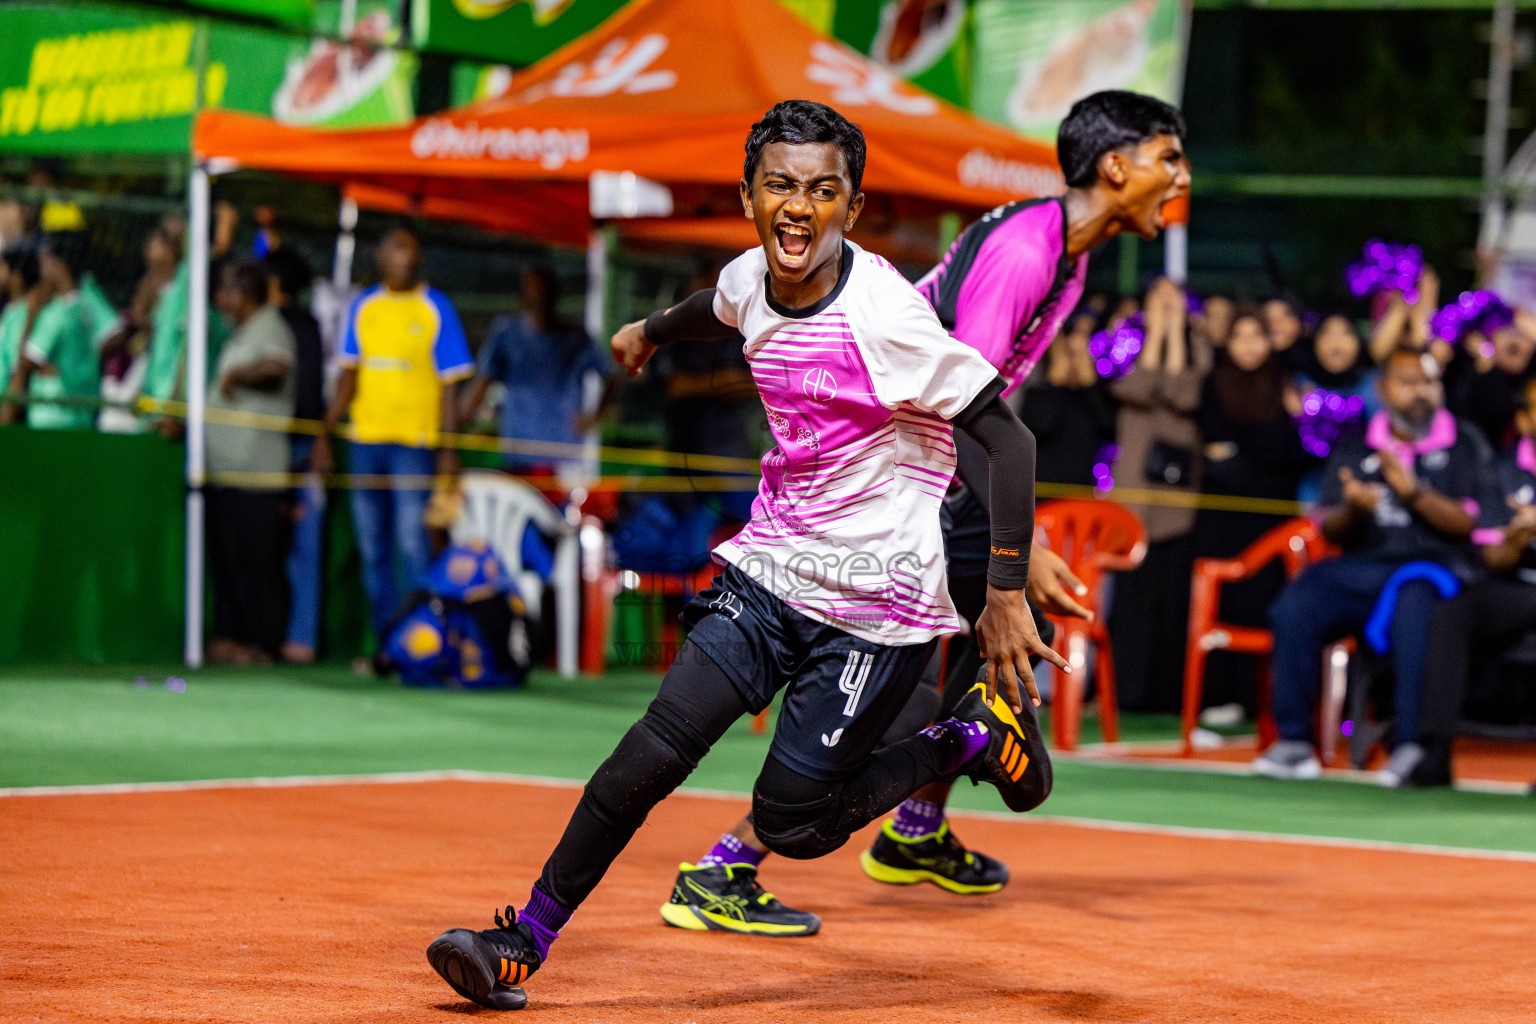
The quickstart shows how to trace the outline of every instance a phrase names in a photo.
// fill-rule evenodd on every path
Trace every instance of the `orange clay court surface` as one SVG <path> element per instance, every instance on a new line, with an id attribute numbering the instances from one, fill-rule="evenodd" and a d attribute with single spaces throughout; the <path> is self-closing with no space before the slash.
<path id="1" fill-rule="evenodd" d="M 1020 1021 L 1517 1022 L 1536 1017 L 1536 942 L 1531 925 L 1536 863 L 1101 830 L 1062 824 L 961 816 L 956 829 L 971 844 L 1009 860 L 1015 881 L 998 896 L 960 898 L 927 886 L 894 889 L 866 880 L 856 862 L 865 835 L 821 862 L 771 861 L 765 879 L 787 902 L 821 912 L 825 928 L 814 938 L 772 940 L 669 930 L 656 915 L 680 859 L 696 856 L 743 808 L 737 799 L 678 795 L 661 806 L 570 926 L 531 986 L 527 1018 L 550 1022 L 880 1022 Z M 0 798 L 0 1021 L 128 1021 L 428 1022 L 475 1016 L 520 1020 L 461 1001 L 429 970 L 422 950 L 446 926 L 487 926 L 498 899 L 520 902 L 578 795 L 577 789 L 485 782 L 431 782 Z"/>

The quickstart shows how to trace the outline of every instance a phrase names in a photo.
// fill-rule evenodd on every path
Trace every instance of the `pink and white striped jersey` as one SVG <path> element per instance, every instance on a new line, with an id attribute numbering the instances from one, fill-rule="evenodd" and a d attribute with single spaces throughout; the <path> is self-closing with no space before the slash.
<path id="1" fill-rule="evenodd" d="M 998 376 L 983 356 L 947 335 L 925 298 L 887 261 L 846 242 L 842 278 L 826 299 L 798 311 L 780 306 L 768 295 L 766 259 L 761 249 L 749 250 L 721 271 L 714 304 L 716 318 L 737 328 L 776 443 L 761 461 L 762 478 L 750 523 L 714 551 L 717 559 L 734 564 L 800 613 L 884 646 L 920 643 L 960 628 L 948 591 L 939 508 L 956 466 L 950 422 Z"/>

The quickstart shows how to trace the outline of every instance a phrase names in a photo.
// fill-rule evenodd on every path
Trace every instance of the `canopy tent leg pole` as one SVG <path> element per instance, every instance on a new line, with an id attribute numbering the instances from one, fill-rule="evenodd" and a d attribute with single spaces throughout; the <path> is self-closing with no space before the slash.
<path id="1" fill-rule="evenodd" d="M 189 286 L 185 373 L 187 473 L 184 662 L 188 668 L 200 668 L 203 659 L 204 557 L 204 489 L 206 474 L 205 427 L 205 403 L 207 375 L 208 314 L 208 275 L 210 251 L 210 177 L 205 164 L 196 164 L 189 183 Z"/>

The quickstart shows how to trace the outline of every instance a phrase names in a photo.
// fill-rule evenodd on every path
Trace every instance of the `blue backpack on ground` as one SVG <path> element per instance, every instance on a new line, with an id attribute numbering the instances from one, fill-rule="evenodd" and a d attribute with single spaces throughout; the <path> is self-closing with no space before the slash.
<path id="1" fill-rule="evenodd" d="M 525 606 L 509 574 L 493 551 L 482 543 L 452 544 L 431 564 L 422 581 L 422 588 L 413 593 L 387 629 L 380 652 L 406 685 L 467 688 L 522 687 L 532 661 Z"/>

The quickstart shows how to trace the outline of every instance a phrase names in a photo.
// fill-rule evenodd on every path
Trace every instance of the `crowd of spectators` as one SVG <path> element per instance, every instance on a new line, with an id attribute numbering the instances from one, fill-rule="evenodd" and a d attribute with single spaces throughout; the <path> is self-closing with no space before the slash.
<path id="1" fill-rule="evenodd" d="M 1023 393 L 1022 415 L 1037 437 L 1042 482 L 1090 487 L 1133 508 L 1146 528 L 1147 554 L 1139 569 L 1115 577 L 1108 603 L 1120 703 L 1126 710 L 1171 711 L 1181 703 L 1191 568 L 1198 557 L 1233 557 L 1281 520 L 1275 502 L 1302 502 L 1340 553 L 1287 582 L 1278 568 L 1225 590 L 1222 621 L 1275 629 L 1273 709 L 1282 738 L 1254 767 L 1282 778 L 1317 774 L 1314 720 L 1323 645 L 1385 614 L 1383 660 L 1392 670 L 1393 751 L 1383 782 L 1433 784 L 1450 779 L 1450 739 L 1474 664 L 1536 627 L 1536 412 L 1532 379 L 1536 318 L 1477 293 L 1476 316 L 1445 317 L 1437 277 L 1422 266 L 1411 283 L 1375 289 L 1361 305 L 1312 311 L 1291 297 L 1199 296 L 1163 277 L 1135 298 L 1091 294 L 1071 316 Z M 236 213 L 219 208 L 210 269 L 215 357 L 208 386 L 208 554 L 215 598 L 212 662 L 313 661 L 319 645 L 326 474 L 338 468 L 337 428 L 350 422 L 351 514 L 374 631 L 382 632 L 433 553 L 423 521 L 434 483 L 459 472 L 458 454 L 439 439 L 488 417 L 512 444 L 503 468 L 521 474 L 550 474 L 607 410 L 621 380 L 594 339 L 556 314 L 560 280 L 545 267 L 527 269 L 516 311 L 496 318 L 474 352 L 451 299 L 421 279 L 422 245 L 408 228 L 389 230 L 376 249 L 377 285 L 343 299 L 334 330 L 309 305 L 338 305 L 300 253 L 267 226 L 257 233 L 256 256 L 236 252 Z M 188 275 L 184 224 L 169 217 L 148 233 L 131 302 L 116 309 L 90 272 L 79 210 L 51 203 L 9 234 L 0 269 L 0 375 L 12 400 L 0 403 L 0 421 L 44 429 L 179 432 L 162 403 L 182 397 Z M 664 421 L 669 450 L 708 455 L 752 456 L 756 408 L 744 359 L 728 345 L 668 350 Z M 1237 656 L 1211 660 L 1206 702 L 1255 716 L 1256 665 Z M 685 501 L 670 499 L 633 517 L 665 548 L 691 515 Z M 747 517 L 748 494 L 712 502 L 709 525 Z M 295 432 L 250 427 L 293 417 L 310 425 Z M 1220 508 L 1187 498 L 1221 494 Z"/>
<path id="2" fill-rule="evenodd" d="M 1377 776 L 1385 786 L 1434 785 L 1451 781 L 1451 740 L 1474 670 L 1536 631 L 1536 453 L 1536 318 L 1486 293 L 1469 293 L 1442 307 L 1434 269 L 1425 267 L 1406 288 L 1377 290 L 1366 309 L 1311 312 L 1280 296 L 1257 304 L 1218 295 L 1196 298 L 1164 278 L 1153 282 L 1139 304 L 1091 296 L 1067 323 L 1024 398 L 1023 415 L 1038 438 L 1042 480 L 1090 486 L 1133 507 L 1147 529 L 1147 555 L 1138 570 L 1116 576 L 1108 604 L 1120 702 L 1127 709 L 1171 712 L 1181 701 L 1191 573 L 1195 558 L 1231 558 L 1288 516 L 1267 511 L 1287 500 L 1309 513 L 1338 553 L 1286 581 L 1281 566 L 1224 590 L 1221 621 L 1274 629 L 1272 712 L 1282 738 L 1254 762 L 1255 771 L 1282 779 L 1319 775 L 1316 711 L 1326 644 L 1364 632 L 1363 650 L 1391 682 L 1379 700 L 1390 756 Z M 1213 656 L 1206 686 L 1207 703 L 1240 702 L 1253 715 L 1258 666 L 1249 658 Z"/>

